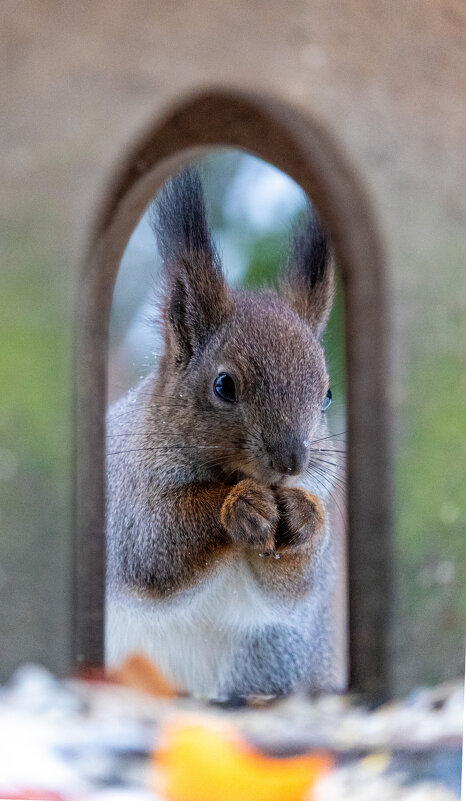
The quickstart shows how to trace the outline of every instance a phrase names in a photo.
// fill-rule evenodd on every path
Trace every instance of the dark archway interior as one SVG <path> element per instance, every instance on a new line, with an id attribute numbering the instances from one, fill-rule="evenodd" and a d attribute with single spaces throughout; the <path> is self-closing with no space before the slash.
<path id="1" fill-rule="evenodd" d="M 261 157 L 290 175 L 311 198 L 332 236 L 344 290 L 348 405 L 348 532 L 350 688 L 381 698 L 389 693 L 389 630 L 391 591 L 391 532 L 390 413 L 387 393 L 389 363 L 387 320 L 387 293 L 382 253 L 372 211 L 361 182 L 328 133 L 302 111 L 275 99 L 240 92 L 210 91 L 186 99 L 153 124 L 121 164 L 98 212 L 83 270 L 77 316 L 76 497 L 75 576 L 73 607 L 74 641 L 72 660 L 74 667 L 99 667 L 103 662 L 105 559 L 104 522 L 104 428 L 109 315 L 113 288 L 123 250 L 140 215 L 167 176 L 207 148 L 223 145 L 240 148 Z"/>

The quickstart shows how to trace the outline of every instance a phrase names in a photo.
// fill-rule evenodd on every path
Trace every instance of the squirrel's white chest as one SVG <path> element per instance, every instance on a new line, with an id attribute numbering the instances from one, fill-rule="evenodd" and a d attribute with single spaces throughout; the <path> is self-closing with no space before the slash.
<path id="1" fill-rule="evenodd" d="M 106 625 L 106 662 L 111 665 L 119 664 L 129 653 L 141 652 L 150 657 L 179 689 L 201 696 L 212 696 L 220 691 L 244 634 L 248 631 L 258 632 L 263 626 L 283 619 L 283 606 L 259 588 L 246 563 L 240 559 L 233 563 L 221 565 L 215 574 L 194 590 L 172 600 L 156 601 L 139 598 L 133 594 L 121 592 L 111 594 L 107 600 Z"/>

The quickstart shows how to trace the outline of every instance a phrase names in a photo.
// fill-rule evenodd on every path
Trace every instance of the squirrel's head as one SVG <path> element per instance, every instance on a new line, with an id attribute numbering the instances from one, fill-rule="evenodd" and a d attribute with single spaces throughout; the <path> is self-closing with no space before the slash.
<path id="1" fill-rule="evenodd" d="M 320 340 L 332 306 L 334 275 L 326 238 L 316 218 L 309 209 L 306 218 L 295 231 L 288 262 L 279 281 L 279 289 L 253 292 L 228 288 L 208 227 L 201 181 L 196 171 L 190 168 L 169 180 L 157 198 L 153 212 L 153 222 L 164 266 L 163 328 L 164 350 L 159 372 L 159 384 L 166 395 L 183 398 L 182 417 L 183 431 L 201 445 L 195 456 L 225 475 L 247 475 L 272 485 L 307 470 L 313 442 L 323 439 L 327 431 L 324 412 L 331 396 L 324 354 Z"/>

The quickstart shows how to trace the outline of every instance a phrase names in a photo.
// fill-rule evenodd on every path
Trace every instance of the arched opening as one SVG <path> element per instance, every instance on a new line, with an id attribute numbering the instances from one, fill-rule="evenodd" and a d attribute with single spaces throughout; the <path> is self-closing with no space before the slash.
<path id="1" fill-rule="evenodd" d="M 387 301 L 382 253 L 370 205 L 357 175 L 328 134 L 308 115 L 278 100 L 241 92 L 209 91 L 187 99 L 150 128 L 120 168 L 96 220 L 82 276 L 78 313 L 77 348 L 77 462 L 74 630 L 74 661 L 76 665 L 99 666 L 103 660 L 105 550 L 104 531 L 104 430 L 109 316 L 114 283 L 124 247 L 144 208 L 166 178 L 206 148 L 225 145 L 249 151 L 285 171 L 311 197 L 334 242 L 344 293 L 346 338 L 348 447 L 348 526 L 350 687 L 380 697 L 388 691 L 388 626 L 390 594 L 390 531 L 391 513 L 389 407 L 387 395 L 388 356 Z"/>

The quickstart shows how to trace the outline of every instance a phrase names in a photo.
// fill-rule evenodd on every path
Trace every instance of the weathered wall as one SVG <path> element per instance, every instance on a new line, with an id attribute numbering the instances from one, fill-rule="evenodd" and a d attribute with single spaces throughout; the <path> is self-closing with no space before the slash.
<path id="1" fill-rule="evenodd" d="M 4 309 L 4 337 L 13 337 L 16 311 L 30 309 L 31 330 L 6 361 L 1 371 L 0 435 L 17 460 L 16 473 L 4 484 L 0 587 L 3 673 L 8 673 L 21 657 L 41 659 L 60 669 L 66 663 L 59 639 L 67 625 L 66 584 L 69 518 L 69 484 L 65 477 L 70 451 L 69 404 L 72 311 L 80 258 L 89 221 L 115 158 L 166 102 L 204 85 L 239 85 L 278 94 L 310 108 L 330 127 L 360 170 L 373 195 L 386 242 L 396 302 L 395 317 L 398 380 L 394 401 L 404 410 L 403 382 L 414 350 L 426 358 L 442 342 L 462 360 L 461 315 L 466 303 L 461 266 L 461 227 L 465 209 L 465 145 L 466 11 L 460 0 L 409 0 L 400 4 L 374 0 L 235 1 L 173 2 L 4 0 L 0 6 L 0 95 L 1 99 L 0 158 L 3 298 L 10 298 L 26 261 L 37 259 L 37 283 L 16 292 L 16 310 L 9 299 Z M 58 316 L 50 327 L 50 368 L 57 376 L 56 393 L 41 400 L 57 408 L 53 425 L 44 420 L 40 432 L 45 460 L 50 439 L 63 449 L 59 470 L 37 484 L 28 469 L 28 403 L 42 391 L 33 356 L 35 325 L 48 324 L 47 297 Z M 11 409 L 12 385 L 21 386 L 21 404 Z M 39 541 L 33 519 L 47 522 Z M 12 496 L 20 497 L 21 514 L 13 513 Z"/>

